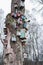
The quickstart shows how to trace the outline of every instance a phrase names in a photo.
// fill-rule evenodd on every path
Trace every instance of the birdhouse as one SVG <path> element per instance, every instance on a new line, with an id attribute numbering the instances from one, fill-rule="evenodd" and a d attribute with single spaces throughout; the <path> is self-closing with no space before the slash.
<path id="1" fill-rule="evenodd" d="M 13 33 L 12 36 L 11 40 L 12 42 L 16 42 L 16 37 Z"/>
<path id="2" fill-rule="evenodd" d="M 17 30 L 17 36 L 20 36 L 21 35 L 19 30 L 18 32 Z"/>
<path id="3" fill-rule="evenodd" d="M 25 38 L 25 29 L 21 29 L 20 32 L 21 33 L 20 38 L 23 39 Z"/>

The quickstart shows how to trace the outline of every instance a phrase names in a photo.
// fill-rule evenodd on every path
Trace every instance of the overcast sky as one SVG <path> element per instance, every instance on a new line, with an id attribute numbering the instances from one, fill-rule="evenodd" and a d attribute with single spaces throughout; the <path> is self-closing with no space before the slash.
<path id="1" fill-rule="evenodd" d="M 11 11 L 11 7 L 10 9 L 11 5 L 11 0 L 0 0 L 0 9 L 3 9 L 5 13 L 5 15 Z"/>

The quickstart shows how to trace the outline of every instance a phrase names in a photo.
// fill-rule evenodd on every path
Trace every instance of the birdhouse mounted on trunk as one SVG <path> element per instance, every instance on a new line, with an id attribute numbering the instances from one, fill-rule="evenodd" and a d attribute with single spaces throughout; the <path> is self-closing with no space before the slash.
<path id="1" fill-rule="evenodd" d="M 21 35 L 20 31 L 17 31 L 17 36 L 20 36 Z"/>
<path id="2" fill-rule="evenodd" d="M 12 42 L 16 42 L 16 38 L 15 34 L 12 34 L 11 40 Z"/>
<path id="3" fill-rule="evenodd" d="M 25 29 L 21 29 L 20 32 L 21 33 L 20 37 L 21 39 L 25 39 Z"/>

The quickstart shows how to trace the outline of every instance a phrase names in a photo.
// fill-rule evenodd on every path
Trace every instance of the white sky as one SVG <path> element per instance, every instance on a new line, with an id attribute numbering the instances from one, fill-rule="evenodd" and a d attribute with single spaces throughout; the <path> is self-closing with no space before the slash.
<path id="1" fill-rule="evenodd" d="M 11 8 L 11 0 L 0 0 L 0 9 L 3 9 L 5 13 L 5 15 L 9 13 L 11 10 L 10 6 Z"/>

